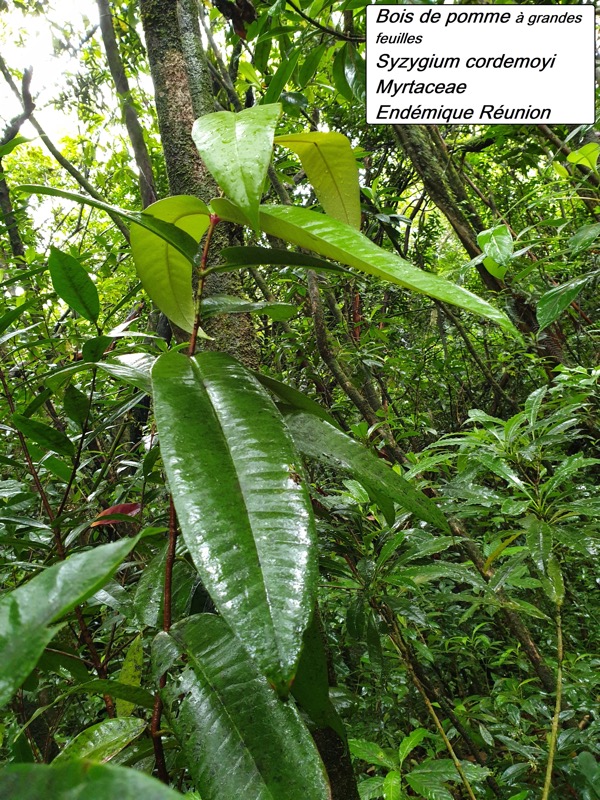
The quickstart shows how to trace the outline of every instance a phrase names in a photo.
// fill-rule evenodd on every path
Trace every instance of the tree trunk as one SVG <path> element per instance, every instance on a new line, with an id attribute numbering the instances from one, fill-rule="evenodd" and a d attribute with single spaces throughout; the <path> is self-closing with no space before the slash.
<path id="1" fill-rule="evenodd" d="M 151 163 L 136 109 L 132 101 L 128 79 L 126 75 L 120 54 L 114 30 L 110 8 L 109 0 L 97 0 L 100 22 L 100 28 L 110 71 L 122 109 L 124 121 L 127 128 L 139 174 L 140 194 L 143 208 L 147 207 L 157 200 L 157 195 Z"/>
<path id="2" fill-rule="evenodd" d="M 154 88 L 159 127 L 171 195 L 184 194 L 197 196 L 206 203 L 219 194 L 218 187 L 200 158 L 191 136 L 192 125 L 196 117 L 214 111 L 214 101 L 206 59 L 198 35 L 197 14 L 187 2 L 174 2 L 170 0 L 140 0 L 141 14 Z M 258 368 L 258 350 L 254 329 L 249 315 L 214 316 L 203 328 L 213 337 L 213 341 L 202 344 L 207 349 L 229 352 L 249 367 Z M 239 294 L 240 281 L 237 273 L 210 274 L 205 287 L 205 295 L 224 294 Z M 238 243 L 234 227 L 220 223 L 215 232 L 209 264 L 218 263 L 218 254 L 222 248 Z"/>
<path id="3" fill-rule="evenodd" d="M 429 196 L 447 219 L 470 257 L 474 258 L 482 253 L 477 242 L 477 232 L 483 230 L 485 226 L 471 203 L 461 176 L 451 160 L 436 126 L 412 125 L 393 125 L 394 132 L 403 150 L 410 159 L 418 173 Z M 516 289 L 505 284 L 489 273 L 481 263 L 476 266 L 485 288 L 495 293 L 503 292 L 507 298 L 510 314 L 521 331 L 526 334 L 535 334 L 538 328 L 535 309 L 524 295 Z M 557 328 L 548 328 L 538 340 L 536 346 L 536 353 L 551 366 L 555 366 L 563 361 L 562 338 Z"/>

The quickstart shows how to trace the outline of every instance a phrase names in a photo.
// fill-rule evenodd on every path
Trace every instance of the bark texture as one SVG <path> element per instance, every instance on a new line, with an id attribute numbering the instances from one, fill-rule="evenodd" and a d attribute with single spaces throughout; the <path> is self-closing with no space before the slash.
<path id="1" fill-rule="evenodd" d="M 443 140 L 436 126 L 414 125 L 394 125 L 393 129 L 400 145 L 416 169 L 429 196 L 448 220 L 469 256 L 473 259 L 481 253 L 477 240 L 477 232 L 484 230 L 485 226 L 471 202 L 461 175 L 454 165 Z M 539 327 L 534 308 L 529 300 L 518 290 L 505 284 L 489 273 L 482 264 L 478 264 L 477 269 L 485 288 L 495 293 L 503 293 L 506 298 L 507 310 L 517 326 L 524 334 L 535 334 Z M 546 330 L 536 343 L 536 351 L 551 367 L 563 362 L 562 338 L 558 329 L 554 327 Z"/>
<path id="2" fill-rule="evenodd" d="M 194 6 L 186 1 L 160 0 L 140 0 L 141 14 L 154 89 L 159 126 L 171 195 L 184 194 L 197 196 L 206 203 L 219 194 L 218 186 L 204 165 L 192 140 L 191 131 L 195 117 L 214 111 L 214 100 L 207 62 L 198 34 L 198 17 Z M 212 342 L 203 342 L 203 348 L 228 352 L 251 368 L 258 368 L 258 349 L 254 329 L 250 318 L 246 315 L 223 315 L 212 318 L 204 327 L 205 331 L 214 338 Z M 205 295 L 224 294 L 239 294 L 240 284 L 238 273 L 211 274 L 205 285 Z M 238 243 L 233 226 L 220 224 L 214 233 L 209 265 L 218 263 L 220 249 Z"/>
<path id="3" fill-rule="evenodd" d="M 100 22 L 100 28 L 110 71 L 121 106 L 124 120 L 132 146 L 139 175 L 140 196 L 144 208 L 156 201 L 157 196 L 151 162 L 144 138 L 143 131 L 131 95 L 130 87 L 120 54 L 115 34 L 110 7 L 109 0 L 97 0 Z"/>

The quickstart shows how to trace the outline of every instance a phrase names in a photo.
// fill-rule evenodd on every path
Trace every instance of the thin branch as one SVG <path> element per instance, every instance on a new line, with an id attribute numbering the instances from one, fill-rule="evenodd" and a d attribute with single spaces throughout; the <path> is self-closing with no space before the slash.
<path id="1" fill-rule="evenodd" d="M 141 200 L 144 208 L 156 201 L 158 196 L 156 190 L 150 158 L 137 112 L 132 99 L 128 80 L 121 57 L 114 29 L 109 0 L 97 0 L 102 38 L 110 71 L 121 106 L 124 120 L 128 132 L 139 173 L 139 183 Z"/>
<path id="2" fill-rule="evenodd" d="M 30 114 L 29 120 L 50 152 L 56 160 L 76 181 L 90 196 L 104 203 L 104 198 L 98 193 L 92 185 L 85 177 L 69 160 L 64 157 L 51 141 L 42 127 L 33 114 Z M 0 56 L 0 69 L 12 91 L 22 104 L 23 99 L 1 55 Z M 127 242 L 129 242 L 129 230 L 127 226 L 118 215 L 108 212 L 111 218 L 123 235 Z"/>
<path id="3" fill-rule="evenodd" d="M 295 12 L 314 27 L 336 38 L 347 42 L 356 43 L 363 43 L 367 40 L 365 37 L 346 34 L 329 27 L 323 25 L 303 12 L 292 0 L 287 0 L 287 4 L 294 9 Z"/>

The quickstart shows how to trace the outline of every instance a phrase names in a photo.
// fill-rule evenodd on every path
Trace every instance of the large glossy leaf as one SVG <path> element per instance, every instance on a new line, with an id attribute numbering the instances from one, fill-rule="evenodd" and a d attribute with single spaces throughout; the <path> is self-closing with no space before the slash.
<path id="1" fill-rule="evenodd" d="M 163 693 L 174 730 L 186 754 L 189 767 L 203 800 L 221 800 L 233 798 L 248 800 L 327 800 L 330 796 L 324 770 L 314 744 L 292 701 L 282 702 L 272 690 L 244 649 L 222 619 L 214 615 L 199 615 L 183 621 L 172 628 L 168 636 L 185 655 L 190 668 Z M 159 650 L 167 634 L 159 634 L 154 647 Z"/>
<path id="2" fill-rule="evenodd" d="M 112 360 L 101 362 L 97 365 L 114 378 L 132 385 L 147 393 L 151 392 L 151 380 L 150 375 L 152 366 L 156 358 L 148 353 L 126 353 L 126 354 L 115 356 Z"/>
<path id="3" fill-rule="evenodd" d="M 161 238 L 172 245 L 192 263 L 197 250 L 197 242 L 180 228 L 175 225 L 166 222 L 150 214 L 139 212 L 129 211 L 94 199 L 88 196 L 47 186 L 37 185 L 24 185 L 17 186 L 14 190 L 21 193 L 54 196 L 90 206 L 118 216 L 128 222 L 137 224 L 155 233 Z"/>
<path id="4" fill-rule="evenodd" d="M 286 423 L 299 450 L 307 456 L 338 467 L 350 473 L 368 489 L 381 492 L 413 514 L 419 519 L 429 522 L 442 530 L 449 531 L 449 527 L 444 516 L 433 501 L 415 488 L 368 449 L 325 421 L 312 414 L 298 411 L 285 414 Z"/>
<path id="5" fill-rule="evenodd" d="M 116 800 L 175 800 L 180 800 L 182 795 L 166 786 L 157 780 L 137 770 L 98 764 L 86 761 L 70 761 L 58 765 L 18 764 L 9 766 L 0 772 L 0 800 Z"/>
<path id="6" fill-rule="evenodd" d="M 280 103 L 251 107 L 238 113 L 226 111 L 206 115 L 195 121 L 192 130 L 192 136 L 200 154 L 208 169 L 225 193 L 242 211 L 246 219 L 257 232 L 259 227 L 258 210 L 264 182 L 272 153 L 274 131 L 281 112 Z"/>
<path id="7" fill-rule="evenodd" d="M 76 258 L 52 246 L 48 262 L 51 279 L 54 289 L 59 297 L 76 312 L 89 321 L 95 323 L 98 319 L 100 308 L 98 292 L 95 285 L 84 268 Z"/>
<path id="8" fill-rule="evenodd" d="M 192 332 L 194 324 L 194 303 L 192 285 L 192 266 L 189 259 L 169 243 L 147 228 L 134 224 L 131 228 L 131 248 L 137 272 L 144 288 L 152 300 L 169 319 L 185 331 Z M 208 227 L 209 221 L 208 209 L 202 201 L 192 196 L 181 195 L 162 199 L 147 208 L 146 214 L 171 224 L 184 231 L 198 244 Z"/>
<path id="9" fill-rule="evenodd" d="M 297 154 L 323 208 L 328 215 L 355 228 L 360 230 L 361 216 L 359 179 L 357 163 L 348 138 L 337 132 L 310 132 L 275 137 L 275 143 L 287 147 Z"/>
<path id="10" fill-rule="evenodd" d="M 146 726 L 145 720 L 133 717 L 122 717 L 111 719 L 106 719 L 83 731 L 68 742 L 64 748 L 54 760 L 54 764 L 77 759 L 88 759 L 98 762 L 106 762 L 119 752 L 142 733 Z"/>
<path id="11" fill-rule="evenodd" d="M 316 574 L 314 525 L 307 490 L 297 482 L 298 458 L 290 436 L 273 402 L 254 376 L 233 358 L 221 353 L 202 353 L 192 359 L 173 351 L 158 357 L 152 372 L 155 411 L 162 455 L 185 543 L 215 605 L 279 691 L 286 692 L 295 671 L 303 633 L 313 609 Z"/>
<path id="12" fill-rule="evenodd" d="M 329 680 L 324 640 L 325 633 L 322 629 L 317 612 L 311 622 L 305 633 L 301 657 L 299 662 L 298 669 L 292 688 L 292 694 L 315 727 L 321 729 L 330 727 L 336 731 L 343 741 L 346 737 L 344 726 L 334 707 L 329 695 Z"/>
<path id="13" fill-rule="evenodd" d="M 272 205 L 260 207 L 260 226 L 265 233 L 273 235 L 374 276 L 388 280 L 403 287 L 462 308 L 491 320 L 518 338 L 518 332 L 505 314 L 477 296 L 445 279 L 417 268 L 398 256 L 384 250 L 358 231 L 343 223 L 324 215 L 302 208 Z M 237 208 L 224 199 L 214 199 L 211 204 L 221 218 L 244 224 L 244 217 Z"/>
<path id="14" fill-rule="evenodd" d="M 2 666 L 0 673 L 0 706 L 5 704 L 34 668 L 44 648 L 55 632 L 50 626 L 80 603 L 93 594 L 106 582 L 137 542 L 137 537 L 101 546 L 91 550 L 76 554 L 44 571 L 0 600 L 0 662 Z"/>

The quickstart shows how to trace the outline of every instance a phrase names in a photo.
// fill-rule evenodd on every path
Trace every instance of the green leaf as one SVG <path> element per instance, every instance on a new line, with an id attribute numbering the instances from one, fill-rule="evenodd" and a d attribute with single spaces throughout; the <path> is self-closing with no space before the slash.
<path id="1" fill-rule="evenodd" d="M 580 227 L 573 236 L 569 239 L 568 244 L 569 248 L 575 253 L 585 250 L 600 236 L 600 223 L 592 223 Z"/>
<path id="2" fill-rule="evenodd" d="M 552 550 L 553 538 L 552 528 L 549 524 L 535 517 L 531 516 L 524 520 L 524 526 L 526 530 L 526 542 L 532 559 L 540 572 L 545 573 L 548 559 Z"/>
<path id="3" fill-rule="evenodd" d="M 152 709 L 154 705 L 154 697 L 150 692 L 139 686 L 134 686 L 113 680 L 103 679 L 95 679 L 75 686 L 70 689 L 68 693 L 83 694 L 106 694 L 118 700 L 122 700 L 147 709 Z"/>
<path id="4" fill-rule="evenodd" d="M 406 758 L 429 734 L 428 730 L 421 728 L 416 728 L 406 737 L 401 742 L 398 752 L 400 767 L 402 766 Z"/>
<path id="5" fill-rule="evenodd" d="M 484 588 L 485 584 L 480 578 L 465 565 L 456 564 L 449 562 L 440 561 L 433 564 L 428 564 L 399 569 L 384 576 L 382 580 L 393 585 L 406 586 L 408 581 L 418 586 L 431 581 L 448 578 L 460 583 L 469 583 L 478 588 Z"/>
<path id="6" fill-rule="evenodd" d="M 536 314 L 540 332 L 553 323 L 571 304 L 577 297 L 585 285 L 587 283 L 597 278 L 600 272 L 596 271 L 595 272 L 580 276 L 571 280 L 544 293 L 537 303 Z"/>
<path id="7" fill-rule="evenodd" d="M 114 766 L 96 764 L 90 761 L 68 761 L 58 765 L 20 764 L 11 765 L 0 772 L 0 799 L 5 800 L 72 800 L 78 798 L 87 798 L 95 800 L 140 800 L 181 800 L 182 795 L 166 786 L 159 781 L 137 770 Z"/>
<path id="8" fill-rule="evenodd" d="M 368 489 L 373 489 L 382 493 L 411 512 L 419 519 L 429 522 L 444 531 L 450 531 L 447 521 L 434 502 L 399 475 L 368 449 L 325 421 L 313 415 L 300 411 L 285 413 L 286 422 L 299 450 L 307 456 L 340 468 L 348 472 Z"/>
<path id="9" fill-rule="evenodd" d="M 17 319 L 27 310 L 38 303 L 39 303 L 39 297 L 34 297 L 21 305 L 20 305 L 15 308 L 8 311 L 0 318 L 0 334 L 4 333 L 13 322 Z"/>
<path id="10" fill-rule="evenodd" d="M 300 88 L 304 88 L 314 75 L 321 61 L 323 56 L 329 47 L 328 43 L 324 43 L 313 49 L 308 53 L 298 72 L 298 79 L 297 83 Z"/>
<path id="11" fill-rule="evenodd" d="M 315 534 L 310 501 L 305 487 L 297 482 L 298 458 L 282 419 L 271 399 L 251 373 L 234 359 L 222 353 L 202 353 L 192 359 L 172 351 L 157 358 L 152 373 L 155 410 L 162 456 L 186 546 L 207 589 L 220 612 L 279 691 L 285 692 L 294 675 L 304 631 L 313 609 L 316 574 Z"/>
<path id="12" fill-rule="evenodd" d="M 84 268 L 76 258 L 52 246 L 48 262 L 49 269 L 53 287 L 58 296 L 72 309 L 89 321 L 95 323 L 98 319 L 100 308 L 98 293 L 95 285 Z"/>
<path id="13" fill-rule="evenodd" d="M 445 786 L 443 780 L 441 780 L 437 773 L 424 769 L 419 769 L 419 772 L 414 771 L 404 776 L 405 781 L 418 795 L 426 800 L 453 800 L 453 795 Z"/>
<path id="14" fill-rule="evenodd" d="M 155 357 L 147 353 L 129 353 L 117 356 L 109 361 L 100 362 L 98 365 L 102 370 L 116 379 L 132 385 L 147 393 L 151 393 L 151 370 L 155 360 Z"/>
<path id="15" fill-rule="evenodd" d="M 383 788 L 384 778 L 380 776 L 375 776 L 377 777 L 368 778 L 361 780 L 358 786 L 359 793 L 361 800 L 379 800 L 383 794 Z"/>
<path id="16" fill-rule="evenodd" d="M 100 336 L 94 337 L 85 341 L 82 347 L 82 356 L 84 362 L 91 363 L 95 363 L 101 360 L 106 350 L 113 342 L 110 336 L 101 335 Z"/>
<path id="17" fill-rule="evenodd" d="M 263 231 L 342 263 L 409 289 L 457 306 L 492 320 L 506 331 L 519 338 L 518 332 L 505 314 L 470 292 L 434 274 L 423 271 L 401 258 L 382 249 L 361 233 L 338 221 L 321 214 L 302 208 L 272 205 L 261 207 L 260 224 Z M 245 221 L 239 210 L 223 199 L 212 200 L 212 205 L 219 217 L 241 224 Z"/>
<path id="18" fill-rule="evenodd" d="M 558 559 L 552 553 L 548 559 L 546 567 L 547 567 L 547 572 L 548 580 L 552 589 L 552 599 L 559 608 L 564 603 L 565 591 L 564 581 Z"/>
<path id="19" fill-rule="evenodd" d="M 188 332 L 193 330 L 195 313 L 192 285 L 192 265 L 189 258 L 154 232 L 145 227 L 133 224 L 131 228 L 131 247 L 137 273 L 147 294 L 164 314 L 179 327 Z M 207 206 L 196 197 L 182 195 L 162 199 L 148 207 L 145 213 L 157 219 L 168 223 L 184 231 L 195 244 L 195 251 L 209 224 L 209 216 Z"/>
<path id="20" fill-rule="evenodd" d="M 316 613 L 304 635 L 303 647 L 296 675 L 291 692 L 303 711 L 307 714 L 313 724 L 318 728 L 332 727 L 343 740 L 347 739 L 344 726 L 330 699 L 327 660 L 324 643 L 324 633 Z"/>
<path id="21" fill-rule="evenodd" d="M 337 423 L 329 413 L 317 403 L 309 397 L 288 384 L 285 384 L 261 373 L 254 372 L 255 378 L 273 394 L 285 403 L 295 409 L 303 410 L 320 418 L 337 428 L 339 427 Z"/>
<path id="22" fill-rule="evenodd" d="M 580 164 L 590 169 L 595 172 L 597 169 L 597 163 L 600 152 L 600 145 L 596 142 L 589 142 L 578 149 L 571 152 L 567 157 L 567 161 L 576 164 Z"/>
<path id="23" fill-rule="evenodd" d="M 237 266 L 274 265 L 297 266 L 307 267 L 319 271 L 331 271 L 343 274 L 353 275 L 352 273 L 331 262 L 303 253 L 284 249 L 247 246 L 245 247 L 231 247 L 222 249 L 221 254 L 228 264 Z"/>
<path id="24" fill-rule="evenodd" d="M 66 560 L 48 568 L 23 585 L 4 596 L 0 602 L 0 661 L 2 668 L 0 675 L 0 707 L 6 703 L 34 668 L 41 653 L 56 631 L 50 626 L 97 591 L 116 570 L 121 562 L 137 543 L 137 537 L 105 545 L 71 556 Z"/>
<path id="25" fill-rule="evenodd" d="M 139 634 L 128 647 L 119 675 L 120 683 L 139 687 L 141 684 L 143 665 L 143 643 L 141 634 Z M 117 717 L 126 717 L 132 714 L 136 704 L 122 699 L 117 699 L 116 705 Z"/>
<path id="26" fill-rule="evenodd" d="M 365 61 L 356 48 L 352 43 L 348 42 L 344 62 L 344 72 L 346 80 L 355 98 L 363 105 L 366 100 L 366 68 Z"/>
<path id="27" fill-rule="evenodd" d="M 93 207 L 118 216 L 128 222 L 137 224 L 157 234 L 160 238 L 169 243 L 174 247 L 192 263 L 197 252 L 197 242 L 180 228 L 155 217 L 150 214 L 125 210 L 94 199 L 88 196 L 47 186 L 23 184 L 12 190 L 21 193 L 46 195 L 58 197 Z"/>
<path id="28" fill-rule="evenodd" d="M 166 545 L 145 567 L 135 592 L 133 604 L 136 615 L 141 624 L 156 628 L 161 628 L 163 624 L 165 567 L 168 546 Z M 186 561 L 177 559 L 173 565 L 171 605 L 173 618 L 181 618 L 189 613 L 190 605 L 194 589 L 198 581 L 196 570 Z"/>
<path id="29" fill-rule="evenodd" d="M 335 132 L 309 132 L 275 137 L 275 143 L 289 148 L 299 156 L 303 167 L 325 212 L 330 216 L 355 228 L 360 230 L 361 220 L 360 193 L 357 162 L 348 138 L 342 134 Z"/>
<path id="30" fill-rule="evenodd" d="M 199 152 L 208 169 L 225 193 L 240 209 L 255 231 L 259 228 L 259 204 L 268 167 L 271 159 L 274 133 L 281 111 L 281 105 L 275 104 L 252 107 L 238 113 L 224 111 L 206 115 L 195 121 L 192 130 L 192 136 Z"/>
<path id="31" fill-rule="evenodd" d="M 503 460 L 499 457 L 495 456 L 488 452 L 482 451 L 475 454 L 476 459 L 491 472 L 504 479 L 507 483 L 521 491 L 528 497 L 530 497 L 530 489 L 513 469 Z"/>
<path id="32" fill-rule="evenodd" d="M 375 743 L 360 739 L 349 739 L 349 746 L 352 757 L 360 759 L 370 764 L 385 767 L 389 769 L 398 769 L 398 762 L 394 753 L 388 750 L 385 750 Z"/>
<path id="33" fill-rule="evenodd" d="M 202 313 L 206 317 L 224 313 L 248 313 L 263 314 L 276 321 L 286 321 L 299 312 L 298 308 L 291 304 L 273 301 L 250 302 L 235 296 L 221 295 L 212 295 L 203 299 L 202 304 Z"/>
<path id="34" fill-rule="evenodd" d="M 385 777 L 383 784 L 383 794 L 384 800 L 402 800 L 401 778 L 399 772 L 395 770 L 391 770 Z"/>
<path id="35" fill-rule="evenodd" d="M 481 232 L 477 236 L 477 241 L 485 256 L 493 260 L 498 265 L 505 268 L 508 266 L 513 256 L 514 248 L 513 239 L 507 225 L 503 224 Z"/>
<path id="36" fill-rule="evenodd" d="M 88 416 L 89 405 L 89 401 L 88 397 L 71 384 L 65 390 L 63 399 L 65 412 L 67 416 L 77 424 L 82 429 Z"/>
<path id="37" fill-rule="evenodd" d="M 347 80 L 345 69 L 345 64 L 348 44 L 344 43 L 338 50 L 333 60 L 332 67 L 332 75 L 335 88 L 347 101 L 353 101 L 353 92 Z"/>
<path id="38" fill-rule="evenodd" d="M 108 761 L 142 733 L 146 727 L 145 721 L 134 717 L 122 717 L 124 718 L 106 719 L 99 723 L 88 728 L 78 735 L 71 739 L 54 760 L 53 765 L 79 759 L 86 759 L 103 763 Z"/>
<path id="39" fill-rule="evenodd" d="M 16 413 L 12 415 L 11 421 L 14 425 L 24 436 L 45 447 L 55 452 L 66 456 L 73 457 L 75 452 L 73 443 L 63 432 L 46 424 Z"/>
<path id="40" fill-rule="evenodd" d="M 271 104 L 276 104 L 280 99 L 281 95 L 295 68 L 301 52 L 301 48 L 296 48 L 289 57 L 282 60 L 274 75 L 270 80 L 268 88 L 261 101 L 261 108 Z"/>
<path id="41" fill-rule="evenodd" d="M 6 143 L 0 147 L 0 158 L 4 158 L 4 157 L 12 152 L 15 148 L 24 143 L 31 141 L 32 140 L 21 135 L 17 135 Z"/>
<path id="42" fill-rule="evenodd" d="M 185 620 L 171 628 L 169 634 L 158 634 L 154 647 L 161 662 L 161 647 L 171 648 L 174 642 L 187 658 L 190 667 L 177 682 L 171 684 L 163 692 L 167 714 L 186 755 L 188 766 L 203 800 L 220 800 L 239 797 L 249 800 L 325 800 L 330 796 L 327 780 L 315 746 L 293 703 L 280 701 L 259 672 L 256 666 L 220 616 L 203 614 Z"/>
<path id="43" fill-rule="evenodd" d="M 381 643 L 381 638 L 375 617 L 371 609 L 367 615 L 366 640 L 367 650 L 371 666 L 375 672 L 380 678 L 383 674 L 384 668 L 383 650 Z"/>

